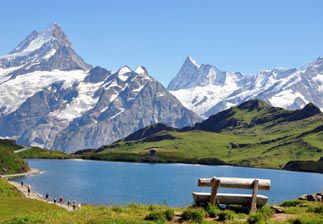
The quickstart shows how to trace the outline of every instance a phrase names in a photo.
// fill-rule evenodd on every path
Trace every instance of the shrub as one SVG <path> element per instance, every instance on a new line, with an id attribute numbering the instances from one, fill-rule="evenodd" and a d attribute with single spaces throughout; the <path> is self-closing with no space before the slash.
<path id="1" fill-rule="evenodd" d="M 290 221 L 292 222 L 290 223 L 295 224 L 301 224 L 304 223 L 300 220 L 302 219 L 297 218 Z"/>
<path id="2" fill-rule="evenodd" d="M 161 212 L 150 212 L 145 218 L 146 221 L 152 221 L 165 222 L 166 220 L 166 219 L 163 213 Z"/>
<path id="3" fill-rule="evenodd" d="M 218 206 L 216 205 L 214 205 L 208 204 L 206 208 L 205 209 L 207 213 L 210 218 L 215 218 L 220 212 L 220 210 Z"/>
<path id="4" fill-rule="evenodd" d="M 282 203 L 281 202 L 281 206 L 286 207 L 294 207 L 299 205 L 303 203 L 301 200 L 288 200 L 290 201 L 286 201 Z"/>
<path id="5" fill-rule="evenodd" d="M 245 206 L 237 205 L 228 205 L 227 209 L 234 211 L 236 213 L 250 214 L 249 213 L 249 208 Z"/>
<path id="6" fill-rule="evenodd" d="M 323 214 L 323 205 L 319 206 L 313 206 L 309 207 L 307 211 L 310 212 L 321 214 Z"/>
<path id="7" fill-rule="evenodd" d="M 203 210 L 199 209 L 188 209 L 184 211 L 182 215 L 182 220 L 187 221 L 193 221 L 197 223 L 201 223 L 204 219 L 205 215 L 205 212 Z"/>
<path id="8" fill-rule="evenodd" d="M 267 206 L 265 206 L 263 207 L 256 212 L 259 213 L 265 218 L 268 218 L 272 216 L 275 212 L 274 211 L 271 207 Z"/>
<path id="9" fill-rule="evenodd" d="M 263 224 L 265 223 L 265 219 L 263 215 L 259 213 L 256 212 L 251 214 L 250 215 L 247 221 L 248 224 Z"/>
<path id="10" fill-rule="evenodd" d="M 270 216 L 274 214 L 274 210 L 272 209 L 268 206 L 265 206 L 263 207 L 257 211 L 250 214 L 248 219 L 247 222 L 249 224 L 262 224 L 266 223 L 266 220 L 271 217 Z"/>
<path id="11" fill-rule="evenodd" d="M 174 211 L 171 209 L 167 209 L 166 212 L 165 210 L 163 214 L 165 218 L 169 221 L 171 221 L 174 217 Z"/>
<path id="12" fill-rule="evenodd" d="M 218 214 L 219 218 L 218 217 L 219 221 L 232 220 L 234 217 L 234 212 L 229 210 L 224 210 L 226 211 L 222 211 Z"/>

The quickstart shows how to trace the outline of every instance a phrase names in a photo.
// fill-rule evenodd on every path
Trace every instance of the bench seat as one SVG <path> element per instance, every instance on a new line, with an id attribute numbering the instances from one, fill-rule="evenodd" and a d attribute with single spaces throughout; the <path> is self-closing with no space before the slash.
<path id="1" fill-rule="evenodd" d="M 246 205 L 250 205 L 250 203 L 252 199 L 252 194 L 242 194 L 222 193 L 218 193 L 216 196 L 216 201 L 220 204 L 233 204 Z M 210 200 L 211 193 L 203 192 L 193 192 L 192 194 L 194 200 L 196 204 L 205 203 L 209 202 Z M 266 204 L 268 200 L 268 197 L 261 195 L 257 195 L 257 197 L 256 201 L 257 205 L 262 206 Z"/>

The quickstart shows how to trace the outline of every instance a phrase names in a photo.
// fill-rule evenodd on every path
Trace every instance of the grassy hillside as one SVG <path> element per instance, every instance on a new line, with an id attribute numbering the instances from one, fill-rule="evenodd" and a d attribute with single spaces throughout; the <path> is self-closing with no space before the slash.
<path id="1" fill-rule="evenodd" d="M 21 158 L 28 159 L 68 159 L 75 158 L 75 156 L 73 155 L 67 154 L 63 152 L 50 150 L 47 150 L 36 147 L 33 147 L 25 151 L 19 152 L 18 154 Z"/>
<path id="2" fill-rule="evenodd" d="M 140 161 L 174 162 L 216 164 L 222 164 L 223 162 L 235 165 L 274 168 L 282 168 L 290 161 L 296 161 L 317 160 L 323 156 L 323 115 L 316 107 L 310 104 L 301 110 L 293 111 L 289 111 L 279 108 L 272 107 L 258 100 L 252 100 L 238 106 L 212 116 L 204 122 L 197 124 L 193 127 L 187 127 L 181 130 L 170 129 L 159 126 L 157 132 L 153 130 L 155 126 L 148 127 L 138 131 L 132 135 L 111 145 L 103 147 L 97 150 L 89 151 L 82 153 L 84 158 L 94 159 Z M 156 150 L 156 155 L 150 156 L 150 149 Z"/>
<path id="3" fill-rule="evenodd" d="M 14 141 L 8 140 L 0 140 L 0 174 L 9 174 L 25 172 L 29 170 L 28 164 L 16 154 L 13 151 L 21 148 L 21 146 L 16 145 Z"/>
<path id="4" fill-rule="evenodd" d="M 244 223 L 251 224 L 255 223 L 270 224 L 276 223 L 287 224 L 319 224 L 323 218 L 323 210 L 322 203 L 318 202 L 299 201 L 297 200 L 285 202 L 281 204 L 281 209 L 285 212 L 282 214 L 276 214 L 270 206 L 266 206 L 249 215 L 247 209 L 237 206 L 230 206 L 225 210 L 221 210 L 216 206 L 209 206 L 205 208 L 187 207 L 189 208 L 170 208 L 166 206 L 156 205 L 136 205 L 136 204 L 125 206 L 99 206 L 83 205 L 81 210 L 69 212 L 52 204 L 48 204 L 40 201 L 28 199 L 22 196 L 18 190 L 4 180 L 0 179 L 0 223 L 8 223 L 15 224 L 22 223 L 26 224 L 41 223 L 45 224 L 74 223 L 80 223 L 102 224 L 113 223 L 115 224 L 128 223 L 223 223 L 233 224 Z"/>

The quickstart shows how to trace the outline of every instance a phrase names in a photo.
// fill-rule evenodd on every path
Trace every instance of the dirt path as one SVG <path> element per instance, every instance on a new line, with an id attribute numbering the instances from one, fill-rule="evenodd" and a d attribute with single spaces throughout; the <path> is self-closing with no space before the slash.
<path id="1" fill-rule="evenodd" d="M 33 169 L 33 167 L 31 170 L 27 172 L 14 174 L 0 175 L 0 178 L 7 179 L 9 179 L 23 176 L 27 176 L 39 174 L 43 173 L 44 172 L 37 169 Z"/>
<path id="2" fill-rule="evenodd" d="M 21 148 L 23 149 L 15 150 L 14 153 L 17 153 L 29 150 L 30 149 L 32 148 L 28 146 L 26 147 Z"/>
<path id="3" fill-rule="evenodd" d="M 52 201 L 46 201 L 41 195 L 36 192 L 32 191 L 32 188 L 30 194 L 28 194 L 28 187 L 24 185 L 25 186 L 21 186 L 21 184 L 11 181 L 7 181 L 14 186 L 20 191 L 23 193 L 26 198 L 33 199 L 45 202 L 45 203 L 54 204 Z M 73 211 L 72 205 L 68 207 L 66 204 L 54 203 L 58 206 L 67 210 L 68 211 Z"/>

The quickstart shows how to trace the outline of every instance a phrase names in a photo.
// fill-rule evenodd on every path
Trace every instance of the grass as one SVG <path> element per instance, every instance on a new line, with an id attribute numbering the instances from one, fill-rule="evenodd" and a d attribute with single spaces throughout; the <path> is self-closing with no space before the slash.
<path id="1" fill-rule="evenodd" d="M 77 157 L 73 155 L 72 155 L 59 151 L 47 150 L 36 147 L 33 147 L 25 151 L 19 152 L 18 154 L 21 158 L 28 159 L 69 159 Z"/>
<path id="2" fill-rule="evenodd" d="M 279 221 L 275 218 L 273 210 L 269 206 L 265 206 L 252 214 L 248 215 L 244 209 L 239 206 L 230 206 L 225 210 L 220 209 L 219 207 L 210 205 L 205 208 L 190 207 L 186 208 L 171 208 L 161 205 L 145 205 L 135 204 L 124 206 L 100 206 L 84 205 L 81 210 L 73 212 L 69 212 L 54 205 L 35 200 L 24 198 L 20 192 L 5 180 L 0 179 L 0 223 L 8 223 L 12 224 L 17 223 L 31 224 L 36 223 L 50 224 L 69 223 L 89 224 L 122 223 L 196 223 L 219 223 L 217 222 L 232 224 L 242 223 L 259 224 L 263 223 L 265 224 L 280 223 L 287 224 L 296 223 L 307 224 L 311 223 L 318 224 L 323 220 L 322 205 L 320 202 L 313 202 L 303 201 L 299 203 L 290 202 L 284 203 L 290 207 L 283 207 L 286 217 L 285 219 Z"/>
<path id="3" fill-rule="evenodd" d="M 95 152 L 88 152 L 83 154 L 83 158 L 90 159 L 115 160 L 124 161 L 149 162 L 175 162 L 190 163 L 213 164 L 223 164 L 223 162 L 234 165 L 281 169 L 290 161 L 298 160 L 305 161 L 318 161 L 323 155 L 322 133 L 310 133 L 302 137 L 298 137 L 306 132 L 308 132 L 323 124 L 323 115 L 308 118 L 303 120 L 291 122 L 282 122 L 272 126 L 271 123 L 246 128 L 244 127 L 232 130 L 225 130 L 219 133 L 203 131 L 188 131 L 184 132 L 172 131 L 163 131 L 154 135 L 157 136 L 168 135 L 174 138 L 160 141 L 145 141 L 143 138 L 135 141 L 126 141 L 122 140 L 112 145 L 101 149 Z M 157 151 L 156 155 L 153 159 L 149 155 L 149 150 L 153 148 Z"/>
<path id="4" fill-rule="evenodd" d="M 12 151 L 22 148 L 20 146 L 16 145 L 13 141 L 7 140 L 0 140 L 0 174 L 9 174 L 25 172 L 29 170 L 28 164 L 16 154 Z"/>

